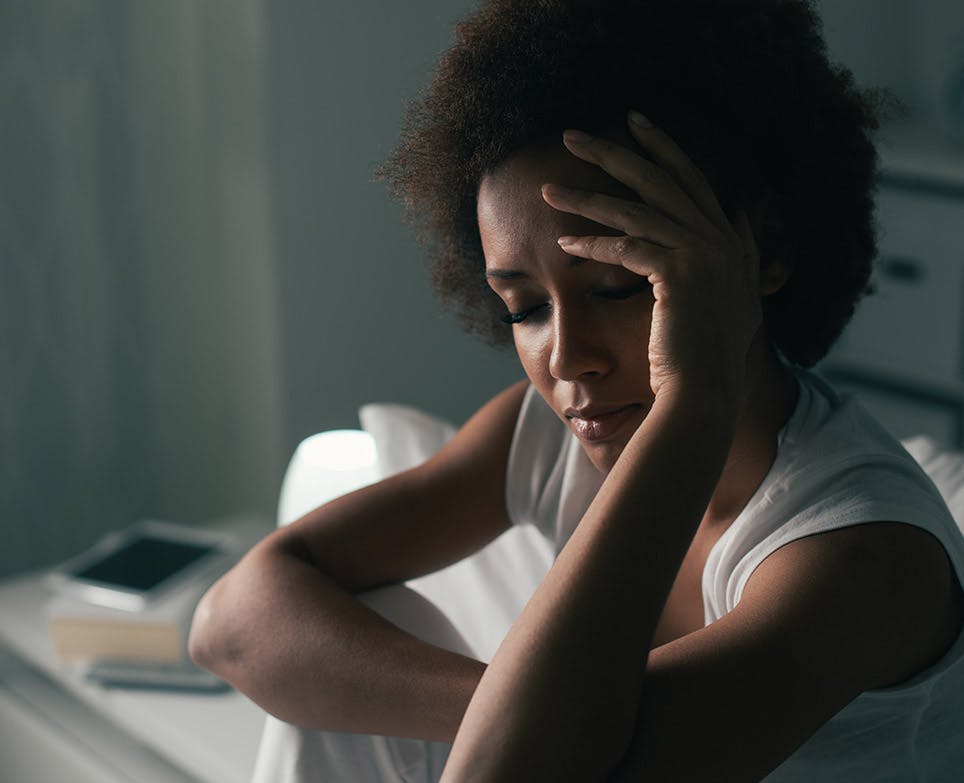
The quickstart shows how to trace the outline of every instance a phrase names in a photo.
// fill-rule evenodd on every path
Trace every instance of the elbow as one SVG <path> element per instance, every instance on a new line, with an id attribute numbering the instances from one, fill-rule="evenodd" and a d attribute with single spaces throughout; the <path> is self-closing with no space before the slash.
<path id="1" fill-rule="evenodd" d="M 237 644 L 230 641 L 234 636 L 227 621 L 231 614 L 225 606 L 223 578 L 206 592 L 196 607 L 192 619 L 187 641 L 187 651 L 190 658 L 195 664 L 226 679 L 230 669 L 237 663 L 240 651 Z"/>

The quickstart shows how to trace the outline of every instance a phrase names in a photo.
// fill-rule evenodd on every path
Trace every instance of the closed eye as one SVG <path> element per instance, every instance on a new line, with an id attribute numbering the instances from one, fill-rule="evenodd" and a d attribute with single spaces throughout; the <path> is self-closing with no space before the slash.
<path id="1" fill-rule="evenodd" d="M 544 303 L 537 305 L 516 313 L 509 312 L 499 318 L 503 323 L 510 324 L 517 324 L 523 322 L 533 313 L 544 307 L 548 307 L 548 303 Z"/>
<path id="2" fill-rule="evenodd" d="M 625 300 L 651 289 L 651 284 L 645 278 L 640 281 L 631 285 L 618 288 L 597 290 L 594 295 L 607 300 Z M 499 317 L 502 322 L 508 324 L 518 324 L 523 322 L 538 311 L 549 306 L 549 303 L 542 303 L 518 312 L 509 312 Z"/>

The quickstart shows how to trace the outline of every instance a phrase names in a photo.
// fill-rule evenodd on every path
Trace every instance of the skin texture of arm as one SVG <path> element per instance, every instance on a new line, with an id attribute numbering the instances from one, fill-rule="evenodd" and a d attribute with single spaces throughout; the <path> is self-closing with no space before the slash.
<path id="1" fill-rule="evenodd" d="M 943 548 L 929 533 L 902 523 L 868 523 L 806 538 L 784 546 L 764 561 L 751 576 L 738 607 L 714 624 L 651 651 L 632 744 L 615 772 L 606 779 L 614 783 L 686 780 L 757 781 L 777 766 L 836 712 L 865 690 L 895 685 L 936 662 L 954 641 L 961 627 L 962 607 L 960 590 Z"/>
<path id="2" fill-rule="evenodd" d="M 353 594 L 429 573 L 473 553 L 509 527 L 504 501 L 505 468 L 510 441 L 525 388 L 525 383 L 511 387 L 482 408 L 435 457 L 424 465 L 331 502 L 265 539 L 209 590 L 196 611 L 190 637 L 190 654 L 200 665 L 218 674 L 276 717 L 304 727 L 451 741 L 485 666 L 479 661 L 427 644 L 397 628 L 355 599 Z"/>

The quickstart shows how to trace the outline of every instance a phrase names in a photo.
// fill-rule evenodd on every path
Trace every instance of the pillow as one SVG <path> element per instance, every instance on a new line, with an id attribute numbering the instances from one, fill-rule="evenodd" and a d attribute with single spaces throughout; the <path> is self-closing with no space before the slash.
<path id="1" fill-rule="evenodd" d="M 920 465 L 937 487 L 959 527 L 964 531 L 964 453 L 949 449 L 930 437 L 921 435 L 903 440 L 902 444 Z"/>
<path id="2" fill-rule="evenodd" d="M 358 413 L 362 428 L 374 438 L 380 478 L 384 478 L 422 463 L 435 453 L 455 434 L 456 428 L 446 421 L 409 406 L 387 403 L 375 403 L 362 406 Z"/>
<path id="3" fill-rule="evenodd" d="M 406 584 L 436 605 L 450 620 L 480 660 L 489 661 L 514 620 L 551 566 L 555 555 L 552 544 L 530 524 L 513 527 L 475 554 L 438 571 L 410 581 Z M 374 438 L 381 478 L 417 465 L 439 450 L 455 433 L 455 428 L 446 421 L 408 406 L 393 404 L 368 404 L 358 410 L 362 427 Z"/>

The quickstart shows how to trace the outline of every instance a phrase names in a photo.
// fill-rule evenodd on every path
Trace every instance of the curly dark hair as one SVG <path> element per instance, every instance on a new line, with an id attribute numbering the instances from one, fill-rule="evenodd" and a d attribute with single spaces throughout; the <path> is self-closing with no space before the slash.
<path id="1" fill-rule="evenodd" d="M 435 292 L 457 315 L 463 327 L 496 345 L 511 344 L 511 330 L 497 318 L 505 308 L 485 283 L 483 255 L 477 221 L 477 194 L 481 180 L 517 149 L 560 139 L 562 128 L 579 128 L 591 132 L 624 125 L 627 110 L 637 108 L 670 134 L 706 174 L 728 215 L 734 208 L 766 203 L 766 219 L 759 240 L 762 263 L 781 255 L 794 265 L 787 285 L 763 301 L 768 337 L 789 362 L 809 367 L 824 356 L 850 318 L 858 299 L 867 292 L 876 239 L 873 215 L 878 160 L 872 136 L 886 110 L 898 104 L 886 91 L 858 89 L 849 70 L 829 62 L 819 17 L 809 0 L 483 0 L 481 8 L 457 26 L 454 46 L 441 56 L 433 80 L 410 106 L 401 140 L 392 157 L 375 171 L 406 206 L 409 219 L 430 255 Z"/>

